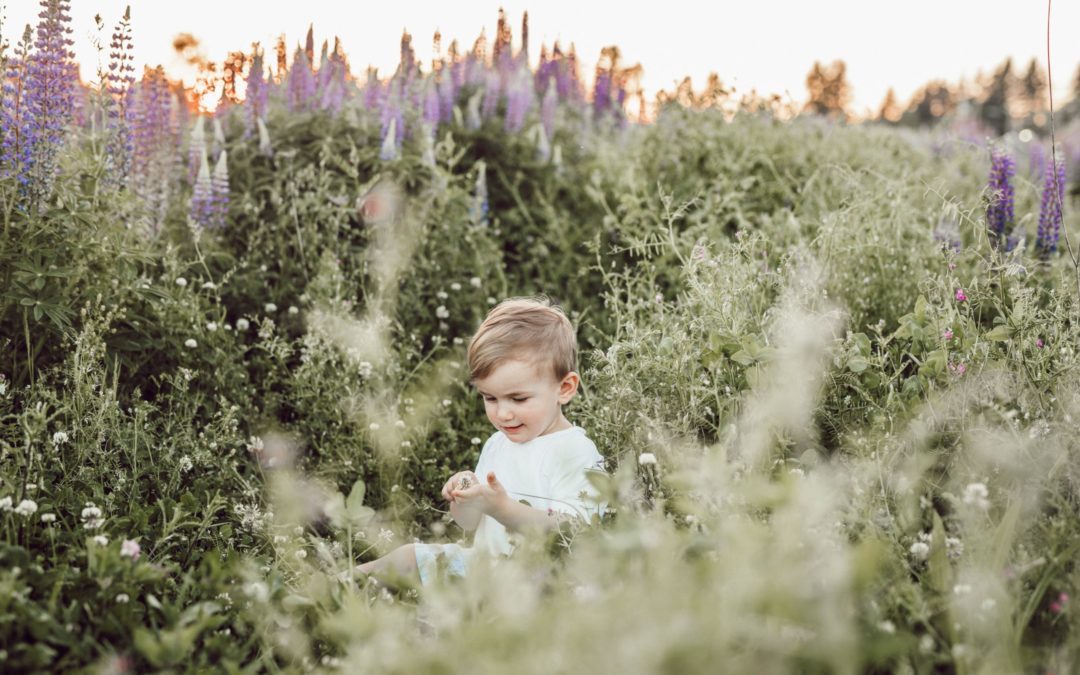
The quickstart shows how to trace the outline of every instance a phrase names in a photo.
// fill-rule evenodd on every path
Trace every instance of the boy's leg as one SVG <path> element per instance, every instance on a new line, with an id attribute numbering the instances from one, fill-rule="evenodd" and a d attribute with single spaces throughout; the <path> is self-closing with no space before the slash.
<path id="1" fill-rule="evenodd" d="M 356 568 L 359 572 L 370 575 L 383 576 L 390 576 L 392 581 L 394 577 L 403 578 L 414 585 L 420 585 L 420 579 L 417 567 L 415 552 L 413 544 L 406 544 L 377 559 L 360 565 Z"/>

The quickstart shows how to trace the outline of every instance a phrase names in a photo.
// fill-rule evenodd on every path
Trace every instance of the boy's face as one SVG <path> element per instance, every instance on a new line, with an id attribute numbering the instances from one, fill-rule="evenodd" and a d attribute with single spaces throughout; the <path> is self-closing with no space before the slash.
<path id="1" fill-rule="evenodd" d="M 514 443 L 525 443 L 537 437 L 571 427 L 562 413 L 561 406 L 569 402 L 576 393 L 579 382 L 578 374 L 570 372 L 560 382 L 546 369 L 540 373 L 533 364 L 519 360 L 508 360 L 499 365 L 486 377 L 475 380 L 474 384 L 483 397 L 488 419 Z"/>

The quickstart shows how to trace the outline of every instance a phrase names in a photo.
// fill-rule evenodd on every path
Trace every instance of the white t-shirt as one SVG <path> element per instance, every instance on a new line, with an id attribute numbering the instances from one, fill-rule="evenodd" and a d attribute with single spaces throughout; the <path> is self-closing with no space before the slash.
<path id="1" fill-rule="evenodd" d="M 513 443 L 502 431 L 495 432 L 484 445 L 475 472 L 481 481 L 486 481 L 487 472 L 493 472 L 514 501 L 525 501 L 534 508 L 558 511 L 589 519 L 593 513 L 602 514 L 605 506 L 585 497 L 596 497 L 596 491 L 586 477 L 587 471 L 604 471 L 603 459 L 582 427 L 573 427 L 541 436 L 524 443 Z M 481 519 L 475 532 L 473 548 L 494 555 L 509 555 L 513 549 L 506 527 L 486 514 Z"/>

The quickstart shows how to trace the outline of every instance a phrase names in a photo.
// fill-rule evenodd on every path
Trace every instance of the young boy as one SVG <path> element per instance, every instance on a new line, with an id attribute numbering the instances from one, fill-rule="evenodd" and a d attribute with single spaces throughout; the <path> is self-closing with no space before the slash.
<path id="1" fill-rule="evenodd" d="M 476 531 L 471 549 L 452 544 L 408 544 L 356 569 L 367 574 L 392 571 L 405 579 L 429 584 L 436 576 L 440 556 L 450 575 L 464 576 L 474 555 L 505 556 L 513 551 L 510 533 L 549 530 L 565 518 L 588 518 L 604 509 L 591 498 L 595 493 L 586 476 L 587 470 L 603 470 L 603 459 L 582 428 L 570 424 L 561 410 L 576 394 L 581 379 L 575 370 L 577 348 L 574 328 L 561 310 L 544 298 L 511 298 L 492 308 L 467 347 L 471 383 L 483 397 L 486 415 L 496 429 L 482 449 L 475 471 L 459 471 L 447 479 L 441 494 L 448 501 L 452 518 L 466 531 Z"/>

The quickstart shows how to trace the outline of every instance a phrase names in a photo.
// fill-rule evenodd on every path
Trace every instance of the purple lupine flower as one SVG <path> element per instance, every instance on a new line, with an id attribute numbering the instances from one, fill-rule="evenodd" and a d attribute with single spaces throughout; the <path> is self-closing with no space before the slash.
<path id="1" fill-rule="evenodd" d="M 30 182 L 29 170 L 33 140 L 33 127 L 30 123 L 30 115 L 27 109 L 25 89 L 27 81 L 26 70 L 31 47 L 32 28 L 27 24 L 22 41 L 14 48 L 14 57 L 8 61 L 3 84 L 3 94 L 0 98 L 3 113 L 0 117 L 0 128 L 2 135 L 0 142 L 0 175 L 4 178 L 14 176 L 23 190 Z"/>
<path id="2" fill-rule="evenodd" d="M 267 157 L 273 157 L 273 150 L 269 132 L 262 118 L 256 120 L 257 124 L 259 144 L 259 153 Z"/>
<path id="3" fill-rule="evenodd" d="M 440 121 L 447 122 L 454 118 L 454 106 L 457 98 L 458 88 L 455 84 L 451 75 L 444 69 L 438 83 L 438 96 L 440 104 Z"/>
<path id="4" fill-rule="evenodd" d="M 433 131 L 437 128 L 441 121 L 441 107 L 438 88 L 438 84 L 434 78 L 428 78 L 424 87 L 424 101 L 422 118 L 424 123 Z"/>
<path id="5" fill-rule="evenodd" d="M 132 107 L 132 128 L 134 139 L 134 149 L 130 182 L 134 191 L 142 200 L 152 216 L 155 230 L 160 228 L 164 221 L 170 191 L 174 178 L 174 169 L 177 159 L 178 135 L 173 116 L 175 97 L 168 83 L 162 66 L 152 69 L 146 68 Z"/>
<path id="6" fill-rule="evenodd" d="M 995 245 L 1004 240 L 1006 232 L 1010 229 L 1014 222 L 1014 189 L 1010 182 L 1010 178 L 1015 175 L 1015 161 L 1008 155 L 998 150 L 994 150 L 991 155 L 991 167 L 989 181 L 990 200 L 987 210 L 987 222 L 991 240 Z"/>
<path id="7" fill-rule="evenodd" d="M 612 79 L 611 74 L 608 70 L 598 71 L 595 80 L 594 87 L 593 104 L 594 118 L 599 119 L 612 108 Z"/>
<path id="8" fill-rule="evenodd" d="M 227 163 L 227 152 L 223 150 L 218 158 L 210 180 L 210 207 L 211 214 L 210 225 L 219 229 L 225 227 L 229 201 L 229 179 Z"/>
<path id="9" fill-rule="evenodd" d="M 481 112 L 482 118 L 489 119 L 495 115 L 501 93 L 500 88 L 500 78 L 497 72 L 491 71 L 486 74 Z"/>
<path id="10" fill-rule="evenodd" d="M 363 104 L 366 109 L 373 110 L 381 106 L 385 98 L 382 84 L 378 78 L 378 72 L 376 68 L 369 67 L 367 73 L 367 79 L 364 86 L 363 95 Z"/>
<path id="11" fill-rule="evenodd" d="M 214 218 L 214 199 L 213 186 L 208 157 L 205 149 L 201 154 L 198 173 L 193 188 L 190 206 L 190 219 L 205 228 L 211 226 Z"/>
<path id="12" fill-rule="evenodd" d="M 479 129 L 482 125 L 482 119 L 480 111 L 480 102 L 483 95 L 483 91 L 476 91 L 468 100 L 466 104 L 465 125 L 467 129 L 475 131 Z"/>
<path id="13" fill-rule="evenodd" d="M 380 155 L 381 159 L 396 159 L 398 149 L 404 137 L 404 114 L 399 97 L 393 94 L 385 101 L 381 114 L 382 125 L 381 132 L 382 145 Z"/>
<path id="14" fill-rule="evenodd" d="M 26 71 L 25 100 L 32 141 L 28 171 L 31 178 L 28 187 L 32 201 L 38 201 L 50 192 L 57 168 L 58 154 L 66 139 L 72 117 L 77 74 L 71 50 L 69 4 L 66 0 L 42 0 L 36 34 L 35 51 L 27 60 Z"/>
<path id="15" fill-rule="evenodd" d="M 108 132 L 108 140 L 106 144 L 107 182 L 117 187 L 126 186 L 131 169 L 134 141 L 130 121 L 133 91 L 135 80 L 134 58 L 130 19 L 130 6 L 114 30 L 110 44 L 110 54 L 107 77 L 108 107 L 106 125 Z"/>
<path id="16" fill-rule="evenodd" d="M 1056 251 L 1063 219 L 1062 202 L 1064 198 L 1066 172 L 1064 160 L 1058 160 L 1055 167 L 1047 166 L 1041 199 L 1039 220 L 1035 248 L 1040 258 L 1047 259 Z"/>
<path id="17" fill-rule="evenodd" d="M 532 79 L 527 68 L 521 68 L 512 76 L 507 89 L 507 99 L 505 127 L 508 132 L 514 133 L 518 131 L 524 126 L 525 118 L 533 102 L 533 94 Z"/>
<path id="18" fill-rule="evenodd" d="M 1030 174 L 1035 181 L 1044 177 L 1047 169 L 1047 159 L 1045 150 L 1040 142 L 1030 143 L 1029 150 L 1029 168 Z"/>
<path id="19" fill-rule="evenodd" d="M 246 81 L 246 85 L 244 105 L 244 121 L 245 125 L 244 138 L 249 138 L 256 129 L 256 119 L 265 118 L 268 105 L 269 85 L 264 73 L 263 51 L 256 46 L 250 69 Z"/>
<path id="20" fill-rule="evenodd" d="M 311 68 L 311 64 L 305 51 L 298 47 L 294 55 L 292 65 L 289 71 L 287 85 L 287 93 L 289 109 L 293 112 L 310 109 L 316 90 L 316 83 Z"/>

